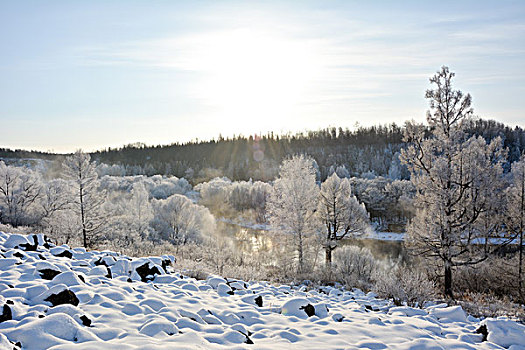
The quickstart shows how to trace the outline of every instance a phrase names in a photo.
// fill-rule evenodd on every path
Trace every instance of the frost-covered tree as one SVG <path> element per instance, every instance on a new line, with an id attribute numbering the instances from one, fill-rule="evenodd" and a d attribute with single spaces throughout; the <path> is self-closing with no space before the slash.
<path id="1" fill-rule="evenodd" d="M 70 209 L 73 199 L 70 191 L 68 182 L 63 179 L 52 179 L 46 183 L 43 187 L 43 191 L 42 198 L 40 203 L 42 208 L 42 218 L 46 218 L 52 216 L 56 212 L 65 210 Z"/>
<path id="2" fill-rule="evenodd" d="M 417 192 L 414 202 L 416 209 L 415 216 L 407 229 L 407 244 L 421 256 L 437 258 L 444 270 L 444 294 L 452 298 L 452 273 L 455 266 L 476 264 L 487 257 L 487 250 L 477 251 L 476 244 L 482 242 L 484 237 L 476 227 L 480 215 L 488 209 L 487 203 L 491 198 L 484 195 L 483 186 L 490 186 L 493 181 L 487 181 L 486 176 L 493 172 L 498 174 L 504 154 L 501 148 L 501 140 L 495 138 L 488 146 L 483 139 L 474 137 L 467 139 L 462 123 L 473 114 L 470 95 L 452 89 L 452 79 L 454 75 L 446 66 L 429 80 L 436 88 L 426 91 L 426 97 L 430 102 L 430 110 L 426 116 L 433 135 L 425 135 L 425 126 L 407 123 L 405 139 L 409 145 L 402 153 L 402 160 L 408 167 Z"/>
<path id="3" fill-rule="evenodd" d="M 102 233 L 105 222 L 102 206 L 105 200 L 105 193 L 98 188 L 99 182 L 95 163 L 91 162 L 90 155 L 78 149 L 72 156 L 66 157 L 63 166 L 63 173 L 66 179 L 70 180 L 74 198 L 72 206 L 74 212 L 77 217 L 80 224 L 79 230 L 82 236 L 83 246 L 87 248 L 93 246 Z"/>
<path id="4" fill-rule="evenodd" d="M 316 183 L 316 169 L 311 158 L 303 155 L 296 155 L 290 159 L 284 160 L 280 168 L 279 177 L 273 184 L 273 188 L 268 200 L 267 207 L 271 225 L 277 230 L 289 235 L 293 238 L 292 242 L 294 250 L 297 255 L 297 272 L 303 272 L 305 267 L 305 247 L 308 240 L 315 236 L 318 231 L 319 227 L 318 221 L 315 213 L 319 196 L 319 189 Z"/>
<path id="5" fill-rule="evenodd" d="M 42 194 L 42 180 L 40 175 L 31 169 L 8 166 L 2 161 L 0 161 L 0 221 L 15 226 L 33 224 L 33 222 L 38 215 L 35 212 L 38 206 L 38 202 Z"/>
<path id="6" fill-rule="evenodd" d="M 272 190 L 271 185 L 267 183 L 259 181 L 256 181 L 251 188 L 250 192 L 251 196 L 252 206 L 256 213 L 256 220 L 258 223 L 262 223 L 266 222 L 266 206 L 267 200 Z"/>
<path id="7" fill-rule="evenodd" d="M 325 265 L 330 270 L 332 262 L 332 252 L 338 247 L 338 241 L 350 235 L 356 235 L 363 234 L 369 227 L 369 219 L 368 214 L 364 205 L 359 203 L 356 197 L 352 195 L 350 181 L 346 178 L 342 179 L 334 172 L 321 186 L 320 197 L 318 205 L 317 215 L 326 229 L 323 241 L 323 247 L 325 251 Z"/>
<path id="8" fill-rule="evenodd" d="M 208 206 L 214 206 L 219 205 L 221 206 L 227 203 L 229 198 L 229 193 L 232 183 L 228 178 L 224 177 L 216 177 L 209 181 L 198 184 L 195 188 L 196 191 L 199 191 L 202 203 Z"/>
<path id="9" fill-rule="evenodd" d="M 183 245 L 189 243 L 197 243 L 202 241 L 215 230 L 215 220 L 207 208 L 193 203 L 190 199 L 184 196 L 177 194 L 163 200 L 153 200 L 154 218 L 152 222 L 153 227 L 161 239 L 166 240 L 175 245 Z"/>
<path id="10" fill-rule="evenodd" d="M 74 231 L 76 230 L 71 230 L 73 220 L 68 218 L 74 215 L 72 208 L 74 198 L 70 189 L 70 185 L 65 179 L 53 179 L 44 184 L 42 197 L 40 201 L 41 211 L 40 219 L 38 225 L 42 231 L 57 242 L 70 243 L 71 238 L 75 236 Z M 65 237 L 60 237 L 62 235 Z"/>
<path id="11" fill-rule="evenodd" d="M 121 191 L 114 190 L 108 193 L 108 199 L 104 205 L 104 211 L 110 214 L 106 231 L 106 237 L 113 247 L 119 248 L 130 247 L 139 247 L 144 240 L 149 238 L 151 232 L 153 231 L 149 223 L 153 218 L 153 212 L 148 193 L 142 181 L 134 183 L 131 190 Z"/>
<path id="12" fill-rule="evenodd" d="M 182 178 L 180 179 L 176 177 L 167 177 L 159 175 L 155 175 L 153 176 L 144 178 L 144 183 L 151 196 L 152 197 L 158 199 L 165 199 L 175 194 L 185 194 L 193 189 L 186 179 Z"/>
<path id="13" fill-rule="evenodd" d="M 83 244 L 79 229 L 81 226 L 80 218 L 73 209 L 65 209 L 67 210 L 54 211 L 48 216 L 44 218 L 41 224 L 43 231 L 51 240 L 57 244 L 62 244 L 79 245 Z"/>
<path id="14" fill-rule="evenodd" d="M 523 255 L 524 245 L 525 223 L 525 155 L 522 155 L 521 159 L 517 162 L 513 163 L 511 172 L 512 182 L 511 186 L 507 189 L 507 226 L 517 239 L 519 246 L 518 281 L 518 289 L 521 301 L 525 302 L 525 296 L 523 276 Z"/>
<path id="15" fill-rule="evenodd" d="M 149 199 L 148 193 L 143 183 L 139 182 L 134 184 L 131 193 L 131 198 L 129 202 L 129 209 L 128 216 L 130 220 L 130 228 L 142 239 L 148 238 L 150 226 L 149 224 L 153 217 L 153 209 Z"/>

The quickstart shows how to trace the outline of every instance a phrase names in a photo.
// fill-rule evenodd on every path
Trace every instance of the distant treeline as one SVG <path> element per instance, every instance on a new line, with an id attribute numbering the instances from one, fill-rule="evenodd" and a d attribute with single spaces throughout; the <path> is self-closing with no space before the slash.
<path id="1" fill-rule="evenodd" d="M 319 168 L 320 179 L 324 179 L 338 167 L 340 173 L 348 172 L 348 176 L 364 177 L 383 176 L 395 179 L 407 179 L 409 174 L 398 161 L 399 150 L 403 147 L 403 127 L 393 124 L 358 128 L 354 130 L 333 127 L 319 130 L 283 135 L 268 134 L 259 136 L 239 136 L 207 141 L 196 141 L 160 146 L 147 146 L 139 143 L 127 145 L 120 148 L 110 148 L 90 154 L 96 162 L 119 166 L 112 170 L 123 175 L 147 175 L 162 174 L 188 178 L 194 182 L 205 181 L 217 176 L 226 176 L 233 180 L 246 180 L 250 179 L 266 181 L 271 180 L 277 175 L 279 165 L 284 158 L 297 153 L 307 153 L 315 159 Z M 487 141 L 500 135 L 509 151 L 509 164 L 517 160 L 525 148 L 525 131 L 519 126 L 513 128 L 493 120 L 476 119 L 471 121 L 467 129 L 470 134 L 482 135 Z M 0 149 L 0 158 L 37 158 L 51 160 L 60 155 L 31 151 Z"/>

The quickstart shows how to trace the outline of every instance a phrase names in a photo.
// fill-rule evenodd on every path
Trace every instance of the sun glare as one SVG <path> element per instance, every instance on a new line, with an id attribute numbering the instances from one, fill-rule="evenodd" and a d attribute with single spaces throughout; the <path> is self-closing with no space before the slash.
<path id="1" fill-rule="evenodd" d="M 246 124 L 246 130 L 253 130 L 255 117 L 262 128 L 269 129 L 273 122 L 279 121 L 293 114 L 293 107 L 300 102 L 319 68 L 318 60 L 314 51 L 304 42 L 284 38 L 280 36 L 248 30 L 237 30 L 212 35 L 202 40 L 199 55 L 199 68 L 206 72 L 205 77 L 195 88 L 197 95 L 205 98 L 229 127 L 233 125 L 241 126 Z"/>

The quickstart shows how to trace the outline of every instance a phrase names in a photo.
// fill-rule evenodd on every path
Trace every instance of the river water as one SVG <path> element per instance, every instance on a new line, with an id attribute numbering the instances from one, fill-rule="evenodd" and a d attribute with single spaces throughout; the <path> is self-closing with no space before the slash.
<path id="1" fill-rule="evenodd" d="M 238 225 L 221 222 L 219 228 L 222 232 L 233 239 L 236 245 L 237 249 L 245 253 L 267 252 L 272 250 L 274 246 L 279 243 L 273 241 L 273 235 L 269 232 L 265 230 L 256 229 L 244 227 Z M 402 241 L 381 240 L 371 239 L 345 239 L 340 241 L 340 246 L 351 245 L 368 248 L 376 259 L 383 260 L 396 260 L 407 261 L 407 253 Z"/>

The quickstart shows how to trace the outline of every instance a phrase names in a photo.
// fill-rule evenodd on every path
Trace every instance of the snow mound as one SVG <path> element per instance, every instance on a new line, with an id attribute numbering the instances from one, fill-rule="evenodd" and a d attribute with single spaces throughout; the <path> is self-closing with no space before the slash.
<path id="1" fill-rule="evenodd" d="M 21 343 L 24 349 L 43 349 L 62 344 L 67 344 L 68 342 L 79 343 L 96 340 L 98 338 L 82 327 L 69 315 L 61 313 L 57 313 L 25 324 L 13 330 L 4 332 L 11 341 Z"/>
<path id="2" fill-rule="evenodd" d="M 525 349 L 525 325 L 519 324 L 515 322 L 509 320 L 499 319 L 487 319 L 481 322 L 484 325 L 486 325 L 488 333 L 487 341 L 488 341 L 499 345 L 503 347 L 508 348 L 515 344 L 520 345 Z"/>
<path id="3" fill-rule="evenodd" d="M 442 322 L 467 322 L 467 317 L 461 306 L 454 306 L 450 307 L 435 307 L 430 310 L 430 314 L 435 316 L 439 320 Z"/>
<path id="4" fill-rule="evenodd" d="M 308 299 L 300 298 L 296 298 L 287 301 L 281 308 L 281 314 L 288 316 L 294 316 L 300 318 L 307 318 L 315 315 L 315 308 Z"/>
<path id="5" fill-rule="evenodd" d="M 178 333 L 178 329 L 173 323 L 166 320 L 152 320 L 143 325 L 139 328 L 139 332 L 148 336 L 153 337 L 160 333 L 163 333 L 167 335 L 173 335 Z"/>

